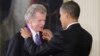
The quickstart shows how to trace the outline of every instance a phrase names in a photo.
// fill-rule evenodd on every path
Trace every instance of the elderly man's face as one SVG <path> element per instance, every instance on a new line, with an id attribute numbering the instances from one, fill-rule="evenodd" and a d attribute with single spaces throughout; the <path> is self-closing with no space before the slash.
<path id="1" fill-rule="evenodd" d="M 31 20 L 30 21 L 30 26 L 33 30 L 38 31 L 39 31 L 43 30 L 44 24 L 45 26 L 46 14 L 43 14 L 39 12 L 38 11 L 35 15 L 35 18 Z"/>

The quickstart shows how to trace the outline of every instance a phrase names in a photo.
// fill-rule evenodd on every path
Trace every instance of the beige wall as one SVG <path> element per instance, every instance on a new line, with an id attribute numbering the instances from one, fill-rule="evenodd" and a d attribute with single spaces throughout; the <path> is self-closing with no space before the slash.
<path id="1" fill-rule="evenodd" d="M 100 45 L 100 33 L 99 35 L 100 31 L 100 21 L 99 23 L 100 19 L 100 15 L 99 17 L 100 13 L 100 5 L 99 7 L 100 3 L 99 5 L 100 1 L 100 0 L 73 0 L 77 2 L 78 2 L 81 8 L 81 10 L 80 21 L 79 21 L 83 27 L 91 33 L 93 37 L 93 41 L 92 50 L 90 54 L 90 56 L 100 56 L 100 47 L 99 49 Z"/>

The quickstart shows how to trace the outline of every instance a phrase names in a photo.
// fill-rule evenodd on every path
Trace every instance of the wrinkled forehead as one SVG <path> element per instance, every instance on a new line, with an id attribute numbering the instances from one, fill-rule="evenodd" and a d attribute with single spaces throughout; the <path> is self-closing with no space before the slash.
<path id="1" fill-rule="evenodd" d="M 42 13 L 38 12 L 34 15 L 35 16 L 30 18 L 33 20 L 46 20 L 46 13 Z"/>
<path id="2" fill-rule="evenodd" d="M 33 17 L 33 18 L 37 18 L 46 17 L 46 13 L 36 12 L 34 16 Z"/>

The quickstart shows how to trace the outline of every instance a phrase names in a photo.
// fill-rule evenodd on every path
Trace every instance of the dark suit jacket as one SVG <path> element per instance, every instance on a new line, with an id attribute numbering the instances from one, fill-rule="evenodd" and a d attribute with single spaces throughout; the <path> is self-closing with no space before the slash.
<path id="1" fill-rule="evenodd" d="M 12 39 L 10 39 L 7 52 L 6 56 L 30 56 L 26 50 L 25 51 L 24 43 L 24 39 L 21 37 L 20 32 L 16 34 L 15 35 Z"/>
<path id="2" fill-rule="evenodd" d="M 7 56 L 30 56 L 28 52 L 27 53 L 27 49 L 25 45 L 25 40 L 21 35 L 19 31 L 18 33 L 16 33 L 14 37 L 9 41 L 8 47 L 7 50 L 8 48 L 6 55 Z M 30 39 L 32 42 L 33 43 L 34 43 L 32 39 L 32 37 L 30 37 Z M 40 36 L 43 36 L 41 34 L 40 32 Z M 43 43 L 42 39 L 41 37 L 41 40 Z M 36 44 L 36 46 L 37 46 L 37 45 Z"/>
<path id="3" fill-rule="evenodd" d="M 90 34 L 79 25 L 81 24 L 75 24 L 71 25 L 67 30 L 64 30 L 60 32 L 55 33 L 53 39 L 52 37 L 51 41 L 47 42 L 44 42 L 41 46 L 37 46 L 33 43 L 31 42 L 29 38 L 25 40 L 25 41 L 27 48 L 27 49 L 30 55 L 31 54 L 33 56 L 50 56 L 48 55 L 57 56 L 89 56 L 90 51 L 92 43 L 92 38 Z"/>

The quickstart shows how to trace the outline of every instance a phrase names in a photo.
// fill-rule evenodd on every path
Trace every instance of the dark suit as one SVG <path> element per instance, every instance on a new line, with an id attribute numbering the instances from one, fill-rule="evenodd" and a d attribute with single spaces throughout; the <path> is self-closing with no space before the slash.
<path id="1" fill-rule="evenodd" d="M 24 43 L 24 39 L 21 37 L 20 32 L 16 34 L 15 35 L 12 39 L 11 39 L 9 43 L 7 52 L 6 56 L 30 56 L 27 51 L 25 51 Z"/>
<path id="2" fill-rule="evenodd" d="M 45 43 L 40 46 L 37 46 L 33 43 L 31 42 L 29 38 L 25 40 L 27 51 L 28 49 L 29 54 L 31 54 L 33 56 L 50 56 L 48 55 L 57 56 L 89 56 L 89 55 L 91 48 L 92 42 L 92 38 L 90 34 L 79 25 L 81 24 L 75 24 L 71 25 L 67 30 L 64 30 L 60 32 L 55 33 L 53 38 L 52 38 L 50 42 L 43 42 Z"/>

